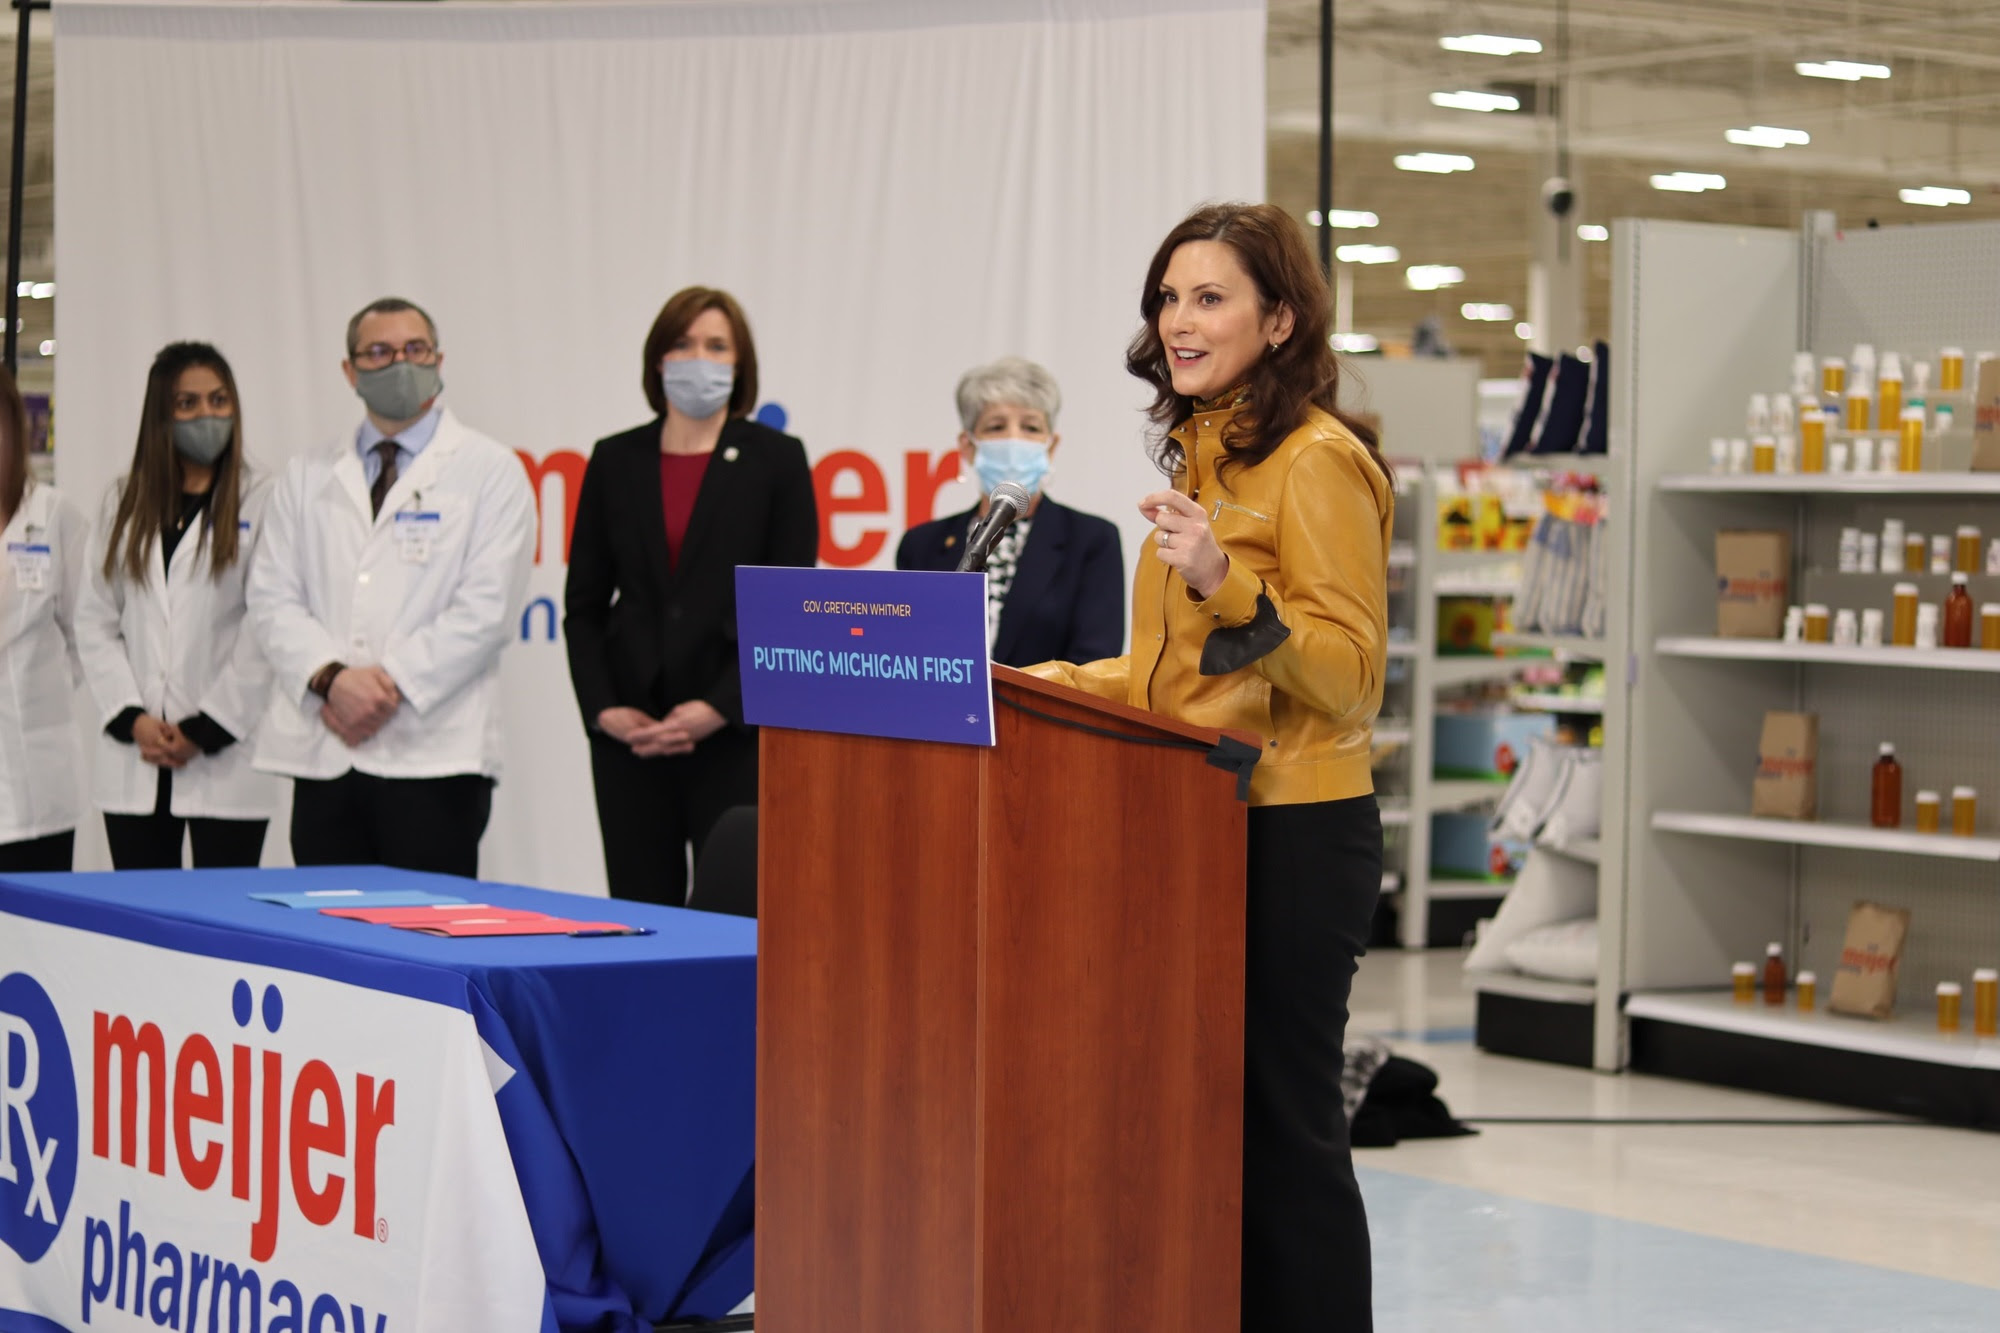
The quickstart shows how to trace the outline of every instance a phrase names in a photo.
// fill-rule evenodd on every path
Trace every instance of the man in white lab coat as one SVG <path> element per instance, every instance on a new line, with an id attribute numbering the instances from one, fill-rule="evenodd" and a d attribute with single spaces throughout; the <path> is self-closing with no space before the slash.
<path id="1" fill-rule="evenodd" d="M 374 863 L 474 877 L 500 759 L 500 654 L 515 634 L 532 560 L 537 514 L 524 470 L 512 451 L 467 427 L 438 403 L 443 357 L 434 321 L 410 302 L 387 297 L 367 305 L 349 324 L 343 370 L 368 410 L 359 428 L 293 461 L 274 490 L 247 592 L 248 616 L 275 673 L 269 710 L 258 744 L 257 766 L 296 779 L 290 832 L 294 859 L 300 865 Z"/>

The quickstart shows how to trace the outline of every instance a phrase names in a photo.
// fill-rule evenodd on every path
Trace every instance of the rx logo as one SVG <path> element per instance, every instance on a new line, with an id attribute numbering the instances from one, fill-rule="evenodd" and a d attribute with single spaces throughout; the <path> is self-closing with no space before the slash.
<path id="1" fill-rule="evenodd" d="M 68 1041 L 52 1002 L 37 981 L 22 972 L 0 978 L 0 1241 L 29 1263 L 39 1260 L 54 1242 L 73 1195 L 77 1165 L 78 1103 Z"/>

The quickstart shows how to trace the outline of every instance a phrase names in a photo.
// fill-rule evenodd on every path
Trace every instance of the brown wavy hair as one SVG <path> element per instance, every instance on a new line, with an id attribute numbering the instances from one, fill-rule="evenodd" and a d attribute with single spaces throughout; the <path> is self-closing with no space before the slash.
<path id="1" fill-rule="evenodd" d="M 1304 423 L 1308 408 L 1316 406 L 1331 414 L 1364 445 L 1386 478 L 1392 476 L 1373 430 L 1337 406 L 1341 364 L 1331 345 L 1331 292 L 1299 226 L 1285 211 L 1271 204 L 1222 203 L 1199 207 L 1166 236 L 1149 266 L 1141 296 L 1142 326 L 1127 349 L 1127 371 L 1154 387 L 1155 397 L 1146 414 L 1158 429 L 1150 450 L 1161 471 L 1173 475 L 1183 464 L 1182 448 L 1167 433 L 1195 412 L 1194 399 L 1175 392 L 1157 321 L 1164 301 L 1160 288 L 1169 262 L 1179 246 L 1198 240 L 1228 244 L 1254 283 L 1265 315 L 1284 305 L 1294 316 L 1293 333 L 1281 346 L 1262 355 L 1249 371 L 1247 402 L 1225 430 L 1223 471 L 1253 466 L 1267 458 L 1285 438 Z"/>
<path id="2" fill-rule="evenodd" d="M 724 290 L 692 285 L 674 294 L 662 307 L 647 335 L 642 352 L 642 387 L 648 403 L 656 413 L 665 416 L 667 405 L 658 368 L 666 353 L 700 315 L 711 308 L 722 312 L 729 323 L 737 354 L 734 383 L 726 411 L 729 418 L 745 417 L 755 405 L 759 386 L 757 355 L 747 318 L 737 300 Z"/>
<path id="3" fill-rule="evenodd" d="M 4 365 L 0 365 L 0 524 L 11 521 L 23 503 L 28 481 L 28 427 L 24 402 L 13 375 Z"/>
<path id="4" fill-rule="evenodd" d="M 172 441 L 173 401 L 178 378 L 188 368 L 203 366 L 215 371 L 237 408 L 231 446 L 216 463 L 212 493 L 199 540 L 209 553 L 211 577 L 219 579 L 239 555 L 239 519 L 244 473 L 242 408 L 231 366 L 214 346 L 200 342 L 175 342 L 159 351 L 149 371 L 139 430 L 130 469 L 123 484 L 104 556 L 103 576 L 113 580 L 121 574 L 140 585 L 148 581 L 151 553 L 165 525 L 178 521 L 182 499 L 182 460 Z"/>

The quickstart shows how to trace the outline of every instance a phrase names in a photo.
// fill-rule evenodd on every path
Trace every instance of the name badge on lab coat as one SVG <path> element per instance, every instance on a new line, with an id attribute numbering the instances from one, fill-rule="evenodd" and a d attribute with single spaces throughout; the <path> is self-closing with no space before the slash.
<path id="1" fill-rule="evenodd" d="M 395 515 L 395 537 L 400 557 L 406 562 L 423 564 L 429 561 L 441 515 L 435 511 L 402 511 Z"/>
<path id="2" fill-rule="evenodd" d="M 17 589 L 25 591 L 41 591 L 47 587 L 52 564 L 52 548 L 47 544 L 32 542 L 10 542 L 7 546 L 9 561 L 12 566 Z"/>

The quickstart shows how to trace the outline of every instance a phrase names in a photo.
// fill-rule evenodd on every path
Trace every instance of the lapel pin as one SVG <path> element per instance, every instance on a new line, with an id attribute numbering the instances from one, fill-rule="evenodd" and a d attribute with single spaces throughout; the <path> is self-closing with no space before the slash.
<path id="1" fill-rule="evenodd" d="M 734 445 L 724 449 L 723 458 L 725 462 L 734 462 L 738 457 L 739 451 Z"/>
<path id="2" fill-rule="evenodd" d="M 952 549 L 957 543 L 958 539 L 955 535 L 947 537 L 944 544 L 946 549 Z"/>

